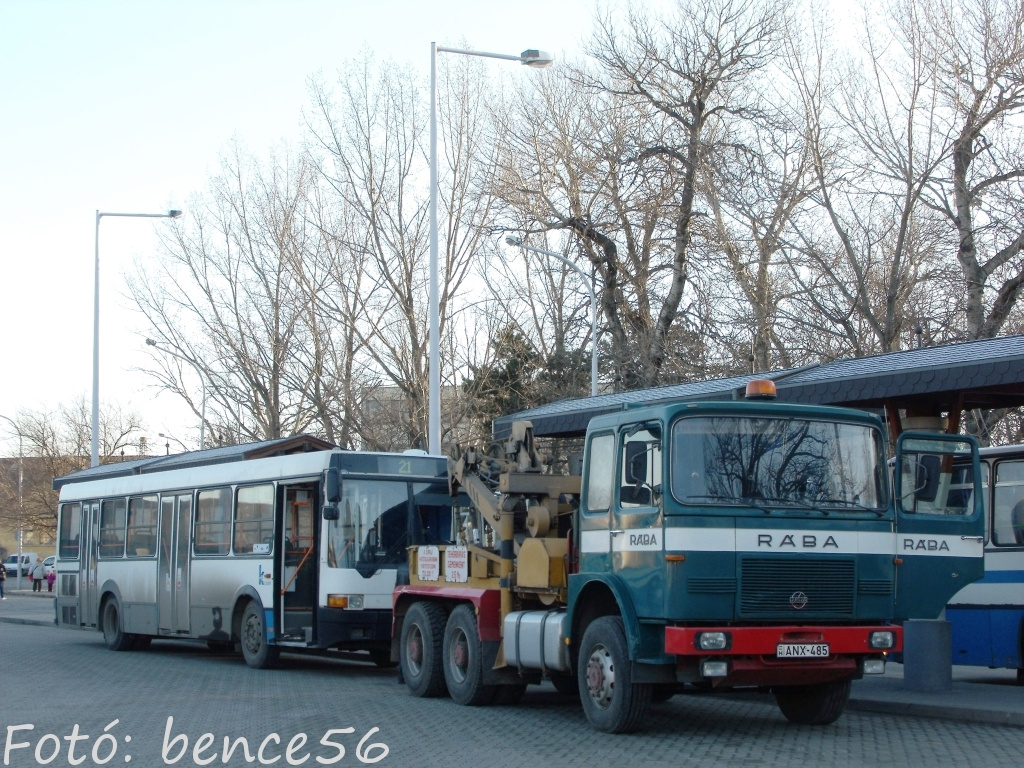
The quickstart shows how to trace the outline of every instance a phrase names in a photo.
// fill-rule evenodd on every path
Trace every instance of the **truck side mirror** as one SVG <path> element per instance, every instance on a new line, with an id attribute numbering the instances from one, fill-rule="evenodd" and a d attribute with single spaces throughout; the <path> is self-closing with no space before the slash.
<path id="1" fill-rule="evenodd" d="M 330 521 L 335 521 L 340 518 L 339 507 L 332 505 L 327 505 L 323 507 L 322 514 L 324 519 Z"/>

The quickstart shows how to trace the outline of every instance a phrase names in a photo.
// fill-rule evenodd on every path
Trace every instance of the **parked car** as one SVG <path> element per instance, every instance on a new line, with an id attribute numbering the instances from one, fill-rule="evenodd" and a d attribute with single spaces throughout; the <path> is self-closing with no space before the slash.
<path id="1" fill-rule="evenodd" d="M 55 555 L 47 557 L 43 560 L 43 564 L 45 568 L 45 574 L 48 575 L 55 570 L 55 562 L 56 558 Z"/>
<path id="2" fill-rule="evenodd" d="M 33 552 L 23 552 L 21 555 L 21 576 L 27 576 L 31 567 L 38 559 L 38 554 Z M 3 563 L 8 576 L 17 576 L 18 570 L 18 561 L 19 555 L 13 554 Z"/>

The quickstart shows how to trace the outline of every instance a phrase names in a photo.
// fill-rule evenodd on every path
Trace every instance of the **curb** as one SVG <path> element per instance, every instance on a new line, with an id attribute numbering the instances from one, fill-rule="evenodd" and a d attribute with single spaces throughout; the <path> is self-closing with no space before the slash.
<path id="1" fill-rule="evenodd" d="M 0 623 L 5 623 L 25 625 L 44 626 L 57 626 L 53 621 L 49 621 L 11 617 L 0 617 Z"/>
<path id="2" fill-rule="evenodd" d="M 940 719 L 1024 728 L 1024 713 L 984 709 L 975 709 L 953 706 L 912 702 L 891 702 L 851 698 L 848 704 L 848 710 L 895 715 L 925 717 Z"/>

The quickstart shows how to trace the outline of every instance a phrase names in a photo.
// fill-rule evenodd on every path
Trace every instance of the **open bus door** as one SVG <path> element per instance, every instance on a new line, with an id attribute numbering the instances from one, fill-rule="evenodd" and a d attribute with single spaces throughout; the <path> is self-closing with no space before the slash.
<path id="1" fill-rule="evenodd" d="M 980 464 L 977 443 L 969 436 L 906 432 L 899 437 L 893 483 L 896 513 L 896 619 L 936 619 L 950 598 L 961 589 L 984 575 L 984 514 Z"/>
<path id="2" fill-rule="evenodd" d="M 280 598 L 281 620 L 280 642 L 309 644 L 315 641 L 314 625 L 317 603 L 317 586 L 318 556 L 317 552 L 314 501 L 316 494 L 314 487 L 304 485 L 300 486 L 285 486 L 283 491 L 284 511 L 281 541 L 278 548 L 282 576 Z"/>

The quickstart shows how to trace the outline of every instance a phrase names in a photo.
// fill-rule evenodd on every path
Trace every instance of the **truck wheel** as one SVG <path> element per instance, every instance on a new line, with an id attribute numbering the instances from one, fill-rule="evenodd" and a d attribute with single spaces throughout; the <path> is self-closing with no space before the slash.
<path id="1" fill-rule="evenodd" d="M 103 604 L 101 619 L 101 625 L 104 641 L 108 649 L 115 651 L 123 651 L 130 650 L 133 645 L 133 639 L 131 635 L 123 631 L 119 606 L 117 598 L 111 597 Z"/>
<path id="2" fill-rule="evenodd" d="M 443 645 L 443 659 L 444 677 L 452 700 L 461 705 L 476 706 L 489 703 L 495 695 L 494 685 L 483 685 L 482 653 L 475 614 L 471 606 L 463 604 L 453 610 L 446 624 Z"/>
<path id="3" fill-rule="evenodd" d="M 629 733 L 638 729 L 649 707 L 652 695 L 652 685 L 632 683 L 632 665 L 628 657 L 627 646 L 622 619 L 617 616 L 604 616 L 593 621 L 584 633 L 579 655 L 577 675 L 583 709 L 590 724 L 597 730 L 610 733 Z"/>
<path id="4" fill-rule="evenodd" d="M 268 644 L 266 627 L 265 612 L 260 604 L 255 601 L 250 601 L 244 610 L 241 623 L 241 649 L 245 662 L 251 667 L 258 669 L 265 669 L 272 668 L 278 661 L 280 650 L 277 646 Z"/>
<path id="5" fill-rule="evenodd" d="M 773 689 L 777 704 L 785 717 L 792 723 L 807 725 L 825 725 L 835 722 L 841 715 L 848 701 L 851 689 L 851 679 L 827 683 L 799 686 L 781 686 Z"/>
<path id="6" fill-rule="evenodd" d="M 443 668 L 442 653 L 445 624 L 445 612 L 439 605 L 428 602 L 416 602 L 408 611 L 403 621 L 400 640 L 400 660 L 401 670 L 410 692 L 419 697 L 438 697 L 446 692 Z"/>

